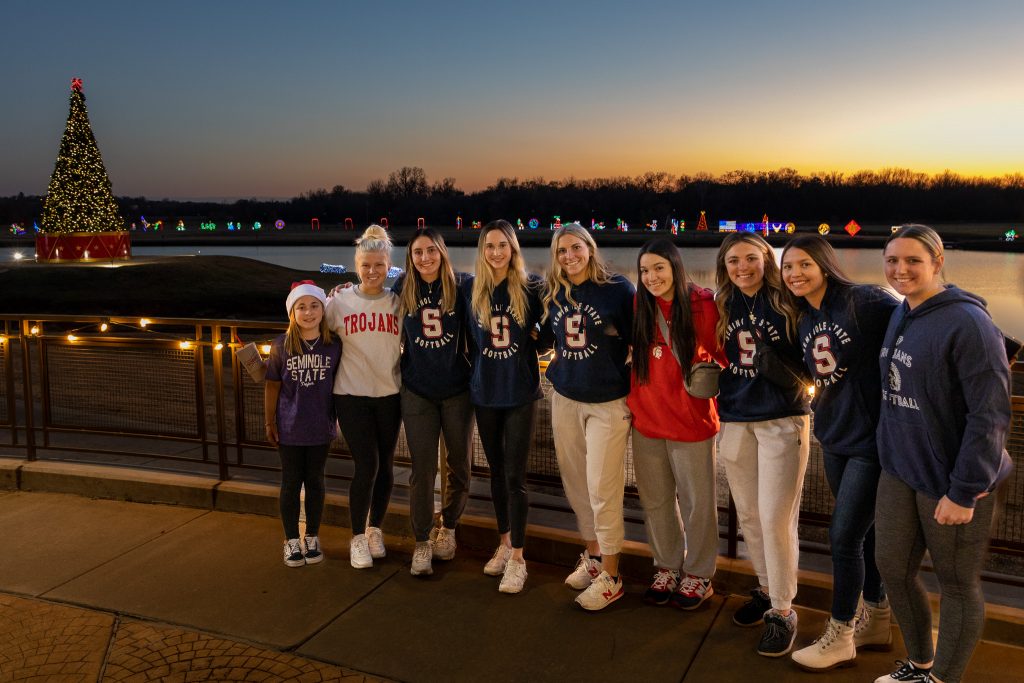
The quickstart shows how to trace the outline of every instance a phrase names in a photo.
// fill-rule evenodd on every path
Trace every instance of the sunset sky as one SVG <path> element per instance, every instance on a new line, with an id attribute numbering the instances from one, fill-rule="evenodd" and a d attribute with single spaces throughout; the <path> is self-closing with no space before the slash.
<path id="1" fill-rule="evenodd" d="M 716 2 L 483 2 L 190 2 L 4 2 L 4 40 L 0 42 L 3 105 L 0 109 L 0 195 L 45 193 L 67 117 L 70 78 L 82 77 L 91 120 L 116 195 L 183 198 L 290 197 L 312 188 L 342 185 L 356 190 L 404 165 L 423 167 L 431 181 L 450 175 L 466 191 L 481 189 L 500 177 L 591 178 L 665 171 L 674 174 L 793 167 L 802 173 L 904 167 L 929 173 L 951 171 L 990 176 L 1024 172 L 1024 1 L 963 0 Z"/>

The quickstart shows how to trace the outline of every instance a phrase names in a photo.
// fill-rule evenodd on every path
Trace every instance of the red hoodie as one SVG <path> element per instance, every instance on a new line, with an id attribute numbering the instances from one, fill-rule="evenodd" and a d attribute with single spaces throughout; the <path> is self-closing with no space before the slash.
<path id="1" fill-rule="evenodd" d="M 648 366 L 648 383 L 638 385 L 634 372 L 631 381 L 631 391 L 626 401 L 633 415 L 632 426 L 648 438 L 687 442 L 703 441 L 714 436 L 720 430 L 716 399 L 695 399 L 685 389 L 682 371 L 656 324 L 654 332 L 654 341 L 646 351 L 650 355 Z M 711 290 L 691 286 L 690 299 L 697 344 L 692 362 L 714 360 L 724 367 L 729 363 L 716 339 L 715 328 L 719 318 Z M 655 299 L 667 321 L 671 321 L 671 302 L 657 297 Z M 634 349 L 634 354 L 642 351 Z"/>

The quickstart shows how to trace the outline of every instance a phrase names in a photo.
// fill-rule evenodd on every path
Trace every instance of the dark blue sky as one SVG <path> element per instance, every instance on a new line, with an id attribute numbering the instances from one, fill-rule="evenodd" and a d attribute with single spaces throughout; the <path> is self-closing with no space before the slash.
<path id="1" fill-rule="evenodd" d="M 793 167 L 802 172 L 906 166 L 920 171 L 994 175 L 1024 171 L 1024 3 L 1018 1 L 794 2 L 603 2 L 432 3 L 266 2 L 6 2 L 0 64 L 3 80 L 1 194 L 44 193 L 66 119 L 69 78 L 83 77 L 93 127 L 117 195 L 184 197 L 292 196 L 308 189 L 339 184 L 357 189 L 403 165 L 422 165 L 431 180 L 451 175 L 464 190 L 480 189 L 501 176 L 558 178 L 633 175 L 651 170 L 685 173 Z"/>

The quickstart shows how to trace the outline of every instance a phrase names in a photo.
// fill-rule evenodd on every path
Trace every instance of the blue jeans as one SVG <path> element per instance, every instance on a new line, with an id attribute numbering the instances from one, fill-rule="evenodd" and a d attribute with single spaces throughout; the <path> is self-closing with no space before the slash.
<path id="1" fill-rule="evenodd" d="M 877 456 L 860 455 L 848 456 L 824 451 L 825 473 L 835 501 L 829 532 L 833 569 L 833 596 L 831 614 L 837 620 L 848 621 L 854 618 L 860 594 L 863 590 L 865 601 L 878 602 L 885 596 L 875 558 L 875 540 L 874 521 L 876 496 L 881 469 Z"/>

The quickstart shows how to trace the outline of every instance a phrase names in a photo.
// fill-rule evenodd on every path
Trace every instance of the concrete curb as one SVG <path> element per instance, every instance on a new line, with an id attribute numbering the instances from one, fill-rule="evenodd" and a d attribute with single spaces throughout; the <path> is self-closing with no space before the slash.
<path id="1" fill-rule="evenodd" d="M 279 514 L 277 487 L 271 484 L 234 481 L 221 482 L 208 477 L 122 468 L 114 466 L 10 459 L 0 455 L 0 490 L 60 493 L 132 502 L 168 504 L 227 512 L 275 516 Z M 575 532 L 528 524 L 527 558 L 531 560 L 568 567 L 574 566 L 583 547 Z M 1014 645 L 1024 642 L 1024 610 L 988 603 L 984 639 Z M 750 561 L 719 556 L 714 584 L 717 593 L 745 595 L 757 583 Z M 799 588 L 796 604 L 826 612 L 830 609 L 832 582 L 831 575 L 802 569 L 798 575 Z M 457 534 L 459 546 L 488 551 L 497 543 L 497 530 L 494 518 L 468 514 L 461 519 Z M 646 544 L 626 540 L 620 561 L 621 573 L 635 580 L 646 583 L 653 570 L 652 556 Z M 398 545 L 412 547 L 408 505 L 392 503 L 381 529 Z M 350 528 L 347 496 L 328 493 L 323 520 L 325 525 Z M 933 608 L 937 614 L 938 598 L 932 595 Z"/>

